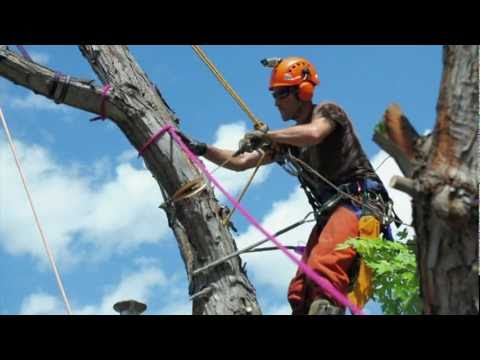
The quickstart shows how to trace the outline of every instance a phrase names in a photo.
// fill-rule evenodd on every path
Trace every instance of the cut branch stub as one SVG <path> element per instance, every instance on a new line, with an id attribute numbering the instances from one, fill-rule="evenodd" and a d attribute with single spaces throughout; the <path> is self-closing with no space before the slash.
<path id="1" fill-rule="evenodd" d="M 391 104 L 386 110 L 383 117 L 382 127 L 386 131 L 380 131 L 378 127 L 374 132 L 373 141 L 394 158 L 405 176 L 411 177 L 416 160 L 420 154 L 417 154 L 416 144 L 420 137 L 400 108 L 397 104 Z"/>
<path id="2" fill-rule="evenodd" d="M 415 161 L 415 147 L 414 145 L 418 138 L 418 134 L 402 111 L 398 104 L 391 104 L 386 110 L 384 116 L 384 122 L 389 139 L 402 150 L 406 158 L 411 161 Z"/>

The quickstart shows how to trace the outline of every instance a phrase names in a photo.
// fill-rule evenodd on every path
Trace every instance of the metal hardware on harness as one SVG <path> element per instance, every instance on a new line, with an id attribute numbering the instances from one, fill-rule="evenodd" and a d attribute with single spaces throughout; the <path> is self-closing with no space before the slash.
<path id="1" fill-rule="evenodd" d="M 288 159 L 294 156 L 291 154 L 291 150 L 289 147 L 287 150 L 287 154 L 282 156 L 281 157 L 281 158 L 277 160 L 277 163 L 288 173 L 293 176 L 298 177 L 302 170 L 298 165 Z"/>

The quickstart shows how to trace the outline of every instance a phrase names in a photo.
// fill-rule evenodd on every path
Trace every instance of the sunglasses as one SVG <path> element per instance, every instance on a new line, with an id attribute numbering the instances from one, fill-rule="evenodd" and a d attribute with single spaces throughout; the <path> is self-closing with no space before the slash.
<path id="1" fill-rule="evenodd" d="M 286 87 L 282 88 L 276 89 L 272 91 L 272 95 L 274 99 L 282 99 L 286 98 L 289 94 L 293 92 L 293 88 L 291 87 Z"/>

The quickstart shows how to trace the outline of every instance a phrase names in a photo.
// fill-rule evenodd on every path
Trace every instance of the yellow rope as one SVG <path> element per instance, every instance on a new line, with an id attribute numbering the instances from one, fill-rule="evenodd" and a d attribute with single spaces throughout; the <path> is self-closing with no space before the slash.
<path id="1" fill-rule="evenodd" d="M 261 156 L 258 161 L 254 170 L 247 183 L 243 189 L 238 197 L 237 201 L 239 204 L 243 197 L 251 183 L 264 159 L 266 155 L 266 153 L 262 150 L 258 150 L 261 152 Z M 223 223 L 226 225 L 229 223 L 230 219 L 235 211 L 235 206 L 225 219 Z"/>
<path id="2" fill-rule="evenodd" d="M 262 121 L 258 119 L 248 107 L 245 103 L 236 93 L 216 67 L 209 59 L 203 50 L 197 45 L 192 45 L 193 49 L 199 57 L 208 67 L 210 69 L 217 79 L 224 87 L 227 91 L 234 99 L 242 109 L 252 121 L 255 129 L 264 131 L 268 128 Z"/>
<path id="3" fill-rule="evenodd" d="M 240 97 L 233 89 L 213 63 L 209 59 L 204 51 L 197 45 L 192 45 L 192 48 L 199 57 L 207 66 L 226 90 L 230 94 L 240 107 L 252 121 L 256 130 L 267 131 L 268 127 L 262 121 L 257 118 Z M 264 151 L 261 150 L 261 156 L 258 161 L 255 168 L 247 183 L 241 192 L 237 200 L 239 202 L 241 201 L 257 172 L 264 159 L 266 154 Z M 229 222 L 236 208 L 233 208 L 232 210 L 224 220 L 223 224 L 226 226 Z M 214 170 L 215 172 L 218 168 L 222 167 L 232 160 L 233 156 L 232 156 Z"/>

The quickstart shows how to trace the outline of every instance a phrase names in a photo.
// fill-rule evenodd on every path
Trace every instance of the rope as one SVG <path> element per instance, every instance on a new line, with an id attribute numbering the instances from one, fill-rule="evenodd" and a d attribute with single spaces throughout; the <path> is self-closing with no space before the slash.
<path id="1" fill-rule="evenodd" d="M 379 164 L 375 170 L 376 173 L 380 167 L 390 158 L 392 157 L 390 155 L 388 156 Z"/>
<path id="2" fill-rule="evenodd" d="M 269 128 L 265 124 L 256 117 L 246 104 L 228 83 L 220 72 L 208 57 L 204 51 L 197 45 L 192 45 L 192 48 L 199 57 L 207 66 L 225 89 L 233 98 L 254 124 L 254 129 L 265 131 Z M 254 178 L 265 156 L 263 151 L 252 175 L 238 197 L 237 202 L 240 202 Z M 233 209 L 227 216 L 224 221 L 224 225 L 228 224 L 236 208 Z M 235 154 L 223 163 L 212 171 L 212 173 L 221 167 L 223 167 L 235 157 Z"/>
<path id="3" fill-rule="evenodd" d="M 232 258 L 241 254 L 246 253 L 255 248 L 269 241 L 269 237 L 264 239 L 256 242 L 250 245 L 243 249 L 234 252 L 214 261 L 211 263 L 204 266 L 193 271 L 192 274 L 194 276 L 201 272 L 205 271 L 227 261 Z M 309 212 L 303 219 L 284 228 L 280 230 L 272 235 L 276 237 L 281 235 L 303 224 L 316 221 L 315 219 L 308 219 L 309 216 L 313 214 L 313 212 Z M 299 246 L 299 252 L 301 247 Z"/>
<path id="4" fill-rule="evenodd" d="M 246 185 L 245 185 L 237 199 L 237 202 L 240 203 L 247 190 L 251 184 L 254 178 L 264 159 L 266 155 L 266 154 L 263 150 L 259 149 L 261 153 L 261 155 L 252 174 L 249 178 Z M 227 216 L 224 221 L 224 225 L 228 224 L 230 220 L 230 219 L 235 211 L 234 207 L 232 210 Z"/>
<path id="5" fill-rule="evenodd" d="M 246 252 L 246 253 L 263 252 L 267 251 L 271 251 L 280 250 L 276 247 L 265 247 L 263 248 L 255 249 L 247 251 Z M 305 246 L 285 246 L 285 248 L 293 250 L 298 254 L 302 256 L 305 250 Z"/>
<path id="6" fill-rule="evenodd" d="M 9 131 L 7 123 L 0 107 L 0 115 L 2 122 L 3 127 L 5 131 L 13 156 L 23 184 L 29 203 L 33 213 L 35 221 L 48 257 L 51 266 L 55 275 L 56 280 L 63 299 L 65 304 L 66 309 L 68 314 L 72 316 L 72 311 L 65 291 L 62 283 L 61 278 L 56 266 L 55 261 L 41 226 L 37 213 L 36 213 L 32 198 L 28 187 L 27 182 L 22 170 L 20 163 L 16 154 L 16 150 Z"/>
<path id="7" fill-rule="evenodd" d="M 253 122 L 255 129 L 260 130 L 267 129 L 266 125 L 255 116 L 245 103 L 236 93 L 213 63 L 211 62 L 203 50 L 197 45 L 192 45 L 193 49 L 199 57 L 207 66 L 212 72 L 217 79 L 238 104 L 241 108 Z"/>

